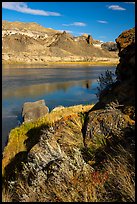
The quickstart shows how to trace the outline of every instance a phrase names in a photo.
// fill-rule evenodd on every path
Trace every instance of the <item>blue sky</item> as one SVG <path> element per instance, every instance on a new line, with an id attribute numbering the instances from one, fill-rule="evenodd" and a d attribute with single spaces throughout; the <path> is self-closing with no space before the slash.
<path id="1" fill-rule="evenodd" d="M 81 35 L 85 33 L 89 34 L 95 39 L 101 40 L 105 42 L 110 41 L 114 41 L 120 35 L 122 31 L 129 29 L 135 26 L 135 3 L 130 1 L 131 2 L 2 2 L 2 20 L 14 21 L 29 22 L 35 22 L 47 28 L 52 28 L 58 30 L 64 31 L 65 30 L 71 33 L 72 35 L 77 36 Z"/>

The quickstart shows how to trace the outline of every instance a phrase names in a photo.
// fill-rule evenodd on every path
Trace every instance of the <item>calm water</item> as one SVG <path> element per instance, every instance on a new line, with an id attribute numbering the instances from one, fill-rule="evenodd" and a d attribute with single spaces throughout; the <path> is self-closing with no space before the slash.
<path id="1" fill-rule="evenodd" d="M 2 147 L 4 147 L 6 143 L 8 134 L 12 128 L 13 128 L 21 124 L 21 115 L 22 107 L 24 102 L 32 102 L 37 100 L 44 99 L 46 104 L 51 111 L 55 107 L 61 105 L 65 106 L 69 106 L 79 104 L 84 104 L 95 103 L 97 100 L 96 96 L 97 88 L 98 83 L 97 82 L 98 76 L 103 73 L 108 69 L 115 72 L 115 66 L 108 67 L 106 66 L 102 66 L 82 67 L 84 66 L 76 67 L 70 67 L 38 68 L 16 68 L 12 67 L 6 68 L 3 65 L 2 74 Z"/>

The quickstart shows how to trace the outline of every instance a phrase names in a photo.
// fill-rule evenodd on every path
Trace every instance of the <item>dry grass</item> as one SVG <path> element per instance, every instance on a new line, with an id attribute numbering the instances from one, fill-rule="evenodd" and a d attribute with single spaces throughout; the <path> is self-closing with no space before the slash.
<path id="1" fill-rule="evenodd" d="M 125 149 L 120 145 L 117 147 L 119 148 L 118 150 L 120 154 L 114 158 L 109 160 L 108 161 L 106 167 L 108 169 L 109 173 L 110 174 L 108 183 L 109 189 L 110 190 L 111 188 L 111 192 L 117 199 L 117 195 L 121 200 L 121 202 L 134 202 L 135 200 L 135 166 L 134 168 L 135 162 L 134 157 L 129 151 Z"/>
<path id="2" fill-rule="evenodd" d="M 105 173 L 93 172 L 80 172 L 73 176 L 68 176 L 68 174 L 66 179 L 64 175 L 62 175 L 62 179 L 60 183 L 55 183 L 48 181 L 46 185 L 43 183 L 39 184 L 37 190 L 30 186 L 26 183 L 19 179 L 14 193 L 3 191 L 3 203 L 4 201 L 11 202 L 37 202 L 35 201 L 42 202 L 48 202 L 46 201 L 53 202 L 98 202 L 98 191 L 102 189 L 103 189 L 103 185 L 106 179 L 107 178 Z"/>
<path id="3" fill-rule="evenodd" d="M 10 191 L 5 188 L 2 190 L 2 202 L 11 202 L 12 200 L 12 195 Z"/>
<path id="4" fill-rule="evenodd" d="M 8 191 L 3 190 L 3 202 L 8 201 L 6 202 L 11 202 L 16 199 L 17 196 L 20 202 L 48 202 L 46 201 L 53 202 L 135 202 L 135 180 L 134 182 L 135 171 L 134 167 L 129 164 L 129 159 L 134 160 L 131 154 L 121 146 L 119 146 L 119 154 L 115 157 L 110 156 L 106 163 L 104 163 L 104 169 L 100 171 L 100 169 L 87 172 L 82 171 L 75 174 L 71 174 L 66 177 L 62 173 L 62 178 L 58 184 L 53 180 L 49 180 L 46 185 L 42 182 L 40 186 L 40 182 L 36 192 L 33 187 L 27 185 L 29 184 L 22 182 L 19 178 L 18 185 L 16 189 L 16 193 L 12 195 L 11 192 L 6 192 Z"/>
<path id="5" fill-rule="evenodd" d="M 62 173 L 62 178 L 58 180 L 60 182 L 56 183 L 54 179 L 47 181 L 46 185 L 42 182 L 38 184 L 37 191 L 33 186 L 29 186 L 27 182 L 22 180 L 18 177 L 18 186 L 16 187 L 16 191 L 13 195 L 9 190 L 8 192 L 3 188 L 3 201 L 11 202 L 11 201 L 16 199 L 17 197 L 21 199 L 21 202 L 48 202 L 46 201 L 55 202 L 135 202 L 135 176 L 134 157 L 133 152 L 131 152 L 129 148 L 125 148 L 120 144 L 113 150 L 117 153 L 115 156 L 111 154 L 107 155 L 108 160 L 103 160 L 103 168 L 99 166 L 94 169 L 86 171 L 78 171 L 72 174 L 66 175 Z M 130 148 L 134 143 L 133 141 L 132 144 L 129 144 Z M 37 192 L 36 194 L 35 189 Z"/>
<path id="6" fill-rule="evenodd" d="M 64 61 L 60 62 L 62 61 L 57 62 L 59 61 L 55 62 L 39 62 L 36 64 L 36 62 L 26 63 L 25 61 L 25 68 L 28 64 L 28 67 L 30 67 L 30 65 L 40 65 L 43 67 L 43 65 L 46 69 L 48 66 L 48 68 L 58 65 L 62 66 L 59 68 L 63 67 L 63 68 L 67 66 L 67 67 L 70 66 L 78 66 L 76 67 L 83 65 L 90 66 L 94 65 L 95 66 L 101 66 L 99 65 L 108 66 L 117 65 L 119 62 L 119 60 L 115 61 L 115 60 L 113 61 L 87 61 L 89 62 L 85 61 Z M 13 61 L 4 61 L 3 59 L 3 65 L 24 65 L 24 62 L 18 62 L 11 60 Z M 18 68 L 17 66 L 16 68 Z M 32 67 L 33 69 L 33 66 Z M 35 69 L 35 66 L 34 67 Z"/>
<path id="7" fill-rule="evenodd" d="M 87 173 L 82 172 L 78 173 L 74 176 L 69 178 L 67 183 L 60 184 L 61 188 L 55 185 L 53 187 L 51 184 L 51 193 L 54 193 L 56 199 L 60 202 L 135 202 L 135 169 L 134 165 L 135 163 L 134 156 L 128 148 L 124 148 L 120 143 L 115 149 L 117 156 L 107 155 L 108 159 L 104 161 L 102 170 L 99 168 L 91 172 L 85 172 Z M 134 143 L 128 145 L 131 147 Z"/>
<path id="8" fill-rule="evenodd" d="M 62 62 L 64 61 L 60 62 L 48 62 L 47 65 L 63 65 L 61 66 L 70 65 L 70 66 L 73 65 L 77 66 L 82 65 L 86 65 L 90 66 L 91 65 L 95 65 L 100 66 L 101 65 L 106 66 L 104 65 L 108 66 L 111 65 L 109 66 L 113 65 L 117 65 L 118 63 L 118 59 L 117 62 L 115 61 L 110 62 L 112 61 L 91 61 L 85 62 L 87 61 L 83 62 L 85 61 L 76 61 L 72 62 L 74 61 L 70 62 L 68 61 L 64 62 L 66 61 Z"/>

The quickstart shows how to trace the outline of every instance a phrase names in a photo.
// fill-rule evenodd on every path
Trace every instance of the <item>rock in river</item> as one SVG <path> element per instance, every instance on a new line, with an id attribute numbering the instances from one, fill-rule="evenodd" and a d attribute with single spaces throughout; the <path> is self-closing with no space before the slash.
<path id="1" fill-rule="evenodd" d="M 49 109 L 46 105 L 45 107 L 45 101 L 43 100 L 38 100 L 40 101 L 32 102 L 26 102 L 24 103 L 22 113 L 23 121 L 26 122 L 34 121 L 41 117 L 45 116 L 48 112 L 49 114 Z"/>

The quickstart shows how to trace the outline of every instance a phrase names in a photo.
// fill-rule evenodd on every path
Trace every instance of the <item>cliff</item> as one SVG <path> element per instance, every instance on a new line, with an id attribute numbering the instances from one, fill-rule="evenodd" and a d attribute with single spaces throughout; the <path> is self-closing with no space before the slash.
<path id="1" fill-rule="evenodd" d="M 117 81 L 100 93 L 99 98 L 99 102 L 93 106 L 81 106 L 65 108 L 60 110 L 49 113 L 44 117 L 35 122 L 24 124 L 19 127 L 11 131 L 8 144 L 3 153 L 3 200 L 15 202 L 135 202 L 135 88 L 135 77 L 133 76 L 135 65 L 133 59 L 134 55 L 128 53 L 134 53 L 134 37 L 132 37 L 130 43 L 122 49 L 123 43 L 119 44 L 119 55 L 122 57 L 124 51 L 124 58 L 120 59 L 120 62 L 116 69 Z M 130 31 L 126 31 L 117 38 L 115 42 L 122 42 L 123 34 L 127 39 L 131 35 Z M 125 66 L 123 66 L 124 60 L 128 63 L 129 78 L 126 77 L 124 72 Z"/>
<path id="2" fill-rule="evenodd" d="M 75 37 L 68 33 L 55 30 L 49 28 L 45 28 L 35 23 L 28 23 L 14 22 L 2 21 L 2 59 L 3 63 L 26 63 L 37 64 L 51 62 L 58 62 L 69 61 L 67 62 L 91 61 L 97 60 L 106 61 L 111 61 L 117 64 L 118 58 L 117 52 L 109 52 L 108 50 L 104 50 L 95 46 L 93 42 L 92 36 L 84 34 L 83 36 Z"/>

